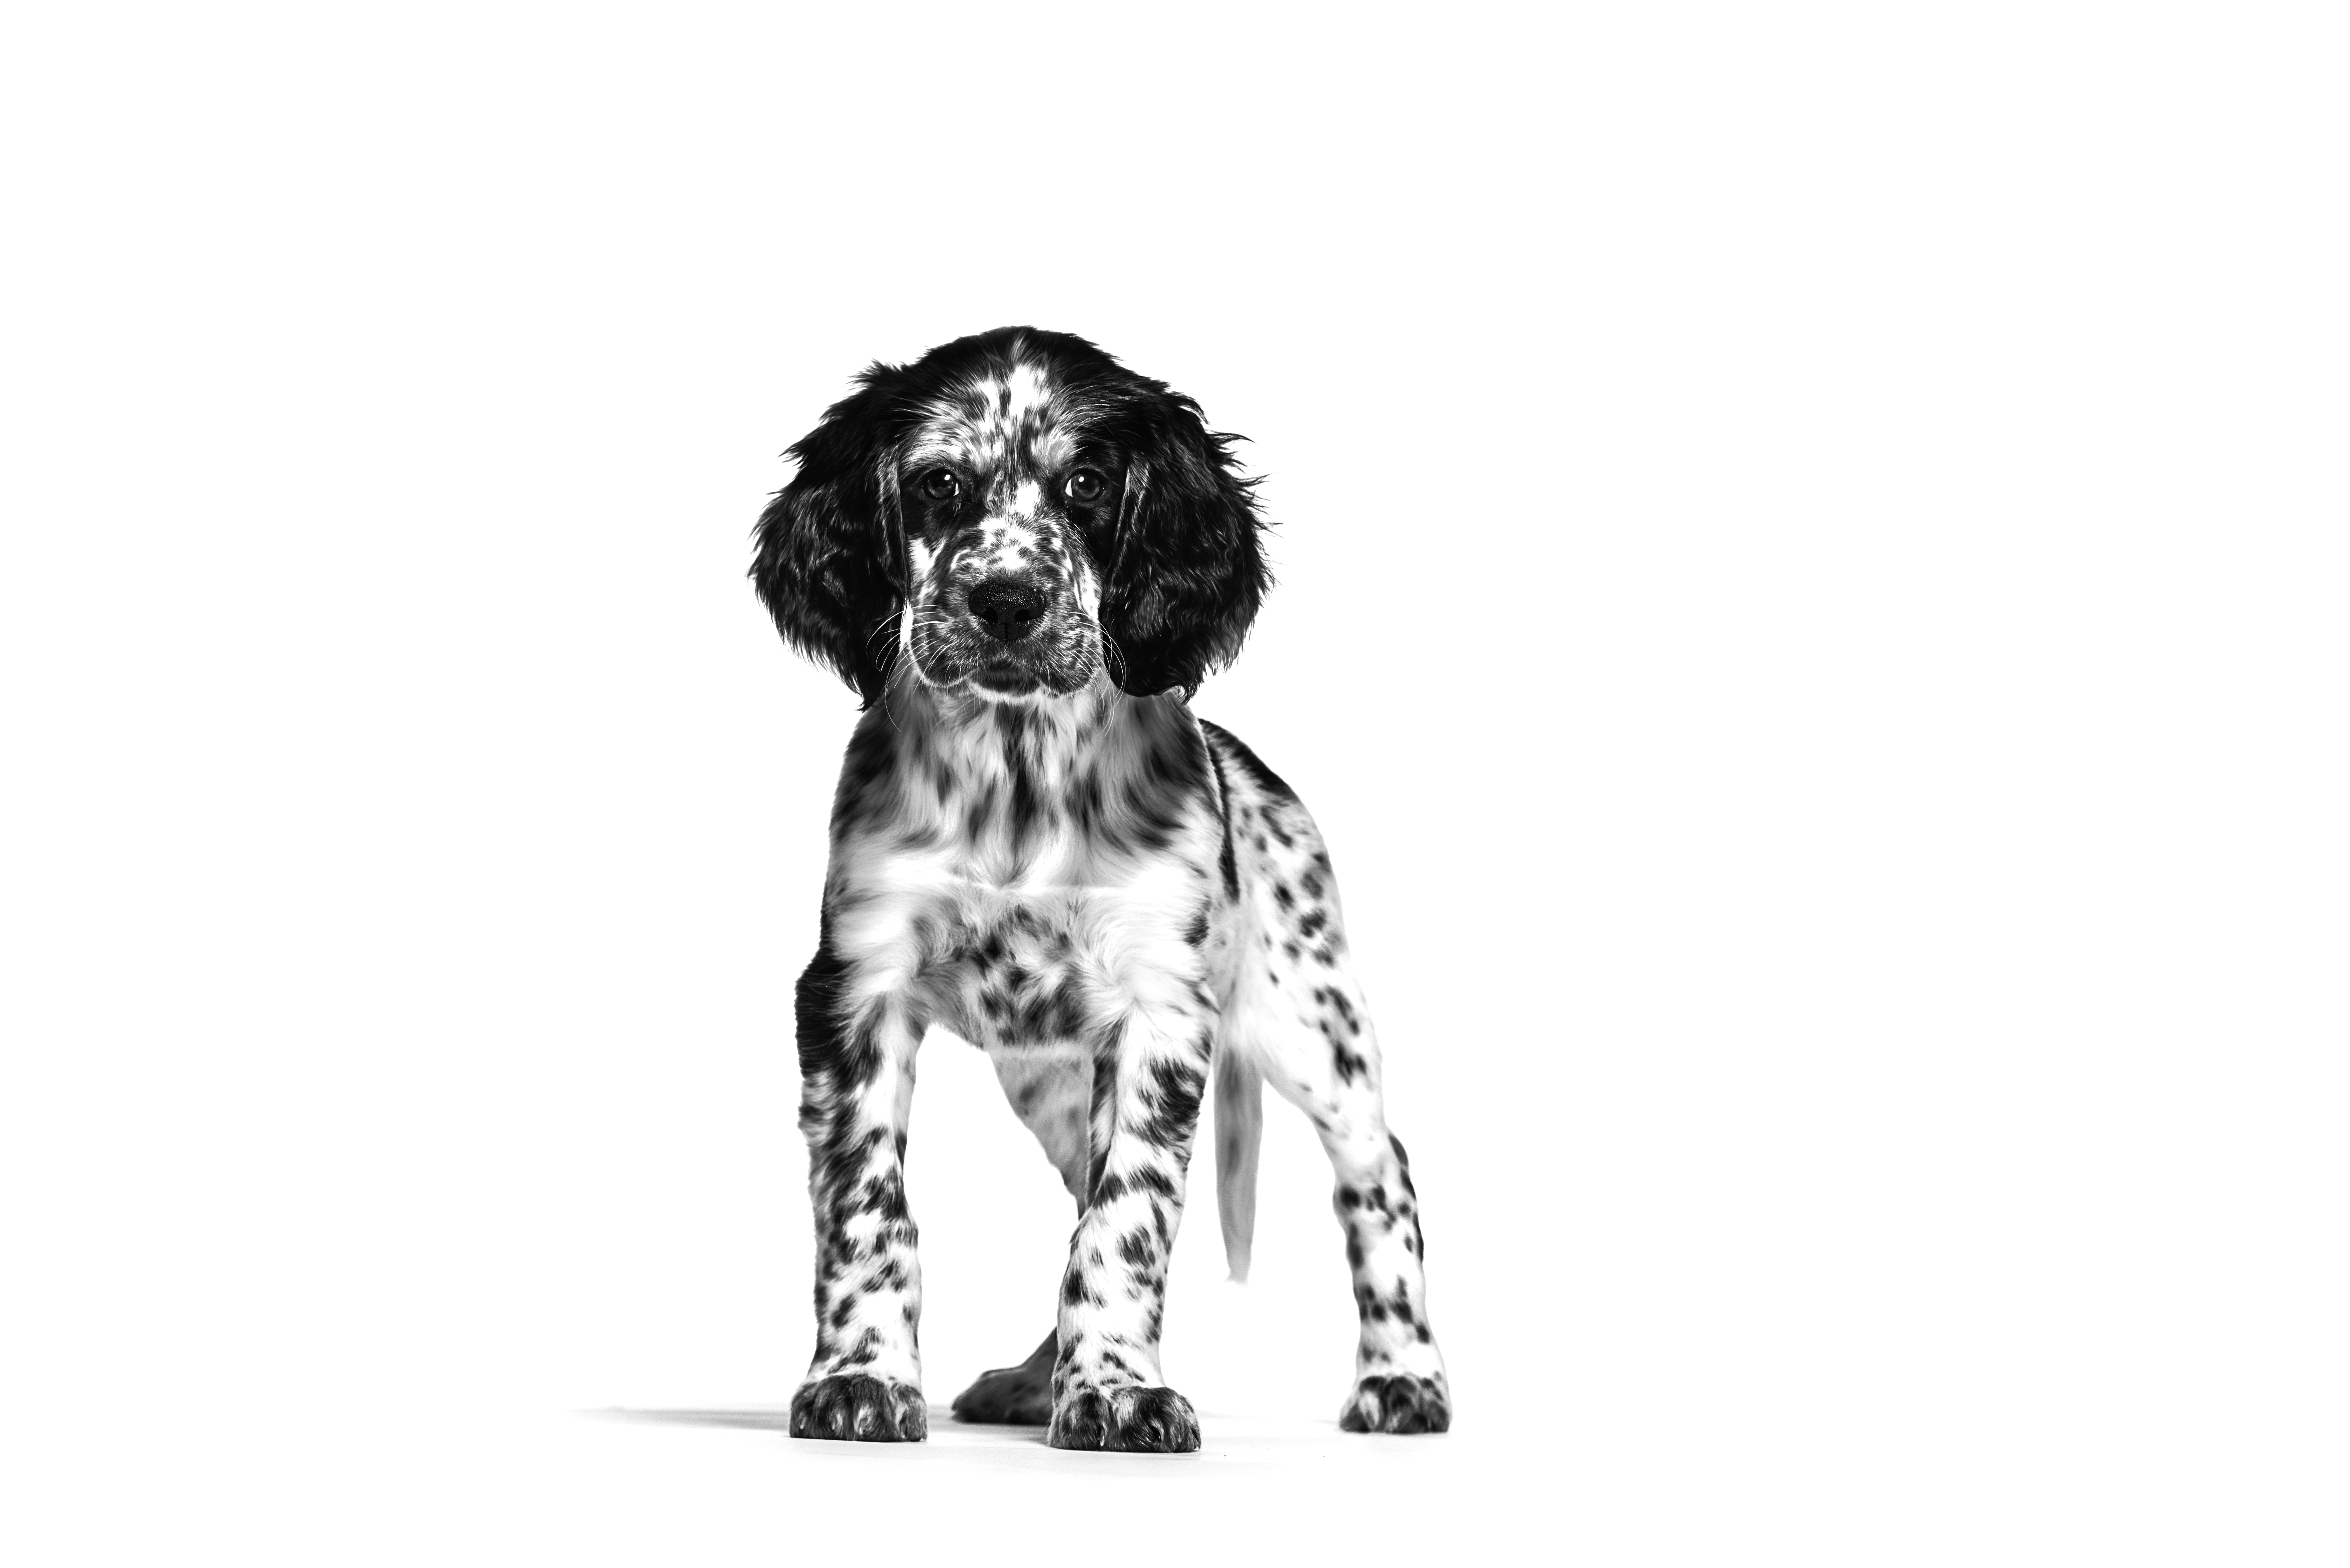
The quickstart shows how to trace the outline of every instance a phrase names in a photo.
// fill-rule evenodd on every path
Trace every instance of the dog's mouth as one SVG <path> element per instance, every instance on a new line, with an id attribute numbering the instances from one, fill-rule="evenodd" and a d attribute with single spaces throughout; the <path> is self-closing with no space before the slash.
<path id="1" fill-rule="evenodd" d="M 988 659 L 971 670 L 966 680 L 970 690 L 990 698 L 1017 698 L 1065 694 L 1082 685 L 1083 681 L 1068 681 L 1056 668 L 1028 661 Z"/>
<path id="2" fill-rule="evenodd" d="M 1056 615 L 1024 638 L 1009 642 L 993 638 L 962 616 L 943 622 L 936 615 L 912 615 L 905 641 L 914 671 L 925 685 L 942 690 L 962 688 L 988 700 L 1005 701 L 1066 695 L 1086 687 L 1100 665 L 1099 634 L 1088 620 L 1076 614 Z"/>

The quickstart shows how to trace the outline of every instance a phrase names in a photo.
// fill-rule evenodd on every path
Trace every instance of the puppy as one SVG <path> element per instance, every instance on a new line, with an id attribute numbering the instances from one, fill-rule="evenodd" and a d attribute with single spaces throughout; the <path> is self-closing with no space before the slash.
<path id="1" fill-rule="evenodd" d="M 1426 1313 L 1420 1222 L 1407 1157 L 1384 1120 L 1379 1055 L 1350 962 L 1329 857 L 1299 798 L 1237 738 L 1194 715 L 1189 701 L 1206 673 L 1236 655 L 1268 586 L 1252 486 L 1194 402 L 1066 334 L 1010 327 L 948 343 L 907 366 L 874 365 L 792 452 L 799 469 L 758 522 L 754 584 L 787 641 L 839 673 L 865 700 L 835 796 L 817 950 L 796 986 L 796 1024 L 816 1243 L 815 1357 L 790 1412 L 794 1436 L 896 1442 L 927 1435 L 917 1341 L 920 1276 L 902 1175 L 916 1048 L 933 1024 L 980 1046 L 1078 1206 L 1055 1329 L 1023 1365 L 983 1375 L 953 1406 L 962 1420 L 1041 1423 L 1062 1449 L 1186 1451 L 1201 1441 L 1191 1405 L 1161 1383 L 1159 1357 L 1167 1270 L 1204 1092 L 1214 1077 L 1221 1220 L 1232 1275 L 1247 1275 L 1264 1081 L 1311 1118 L 1330 1158 L 1361 1321 L 1356 1380 L 1339 1416 L 1348 1431 L 1435 1432 L 1450 1425 L 1449 1385 Z"/>

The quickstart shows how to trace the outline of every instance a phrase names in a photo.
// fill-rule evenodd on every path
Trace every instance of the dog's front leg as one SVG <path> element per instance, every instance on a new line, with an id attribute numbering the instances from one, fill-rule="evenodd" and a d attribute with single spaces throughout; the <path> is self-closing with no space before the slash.
<path id="1" fill-rule="evenodd" d="M 789 1430 L 795 1437 L 878 1441 L 919 1441 L 928 1435 L 917 1339 L 920 1295 L 916 1230 L 906 1203 L 902 1167 L 917 1048 L 923 1027 L 902 995 L 865 993 L 829 950 L 820 952 L 799 981 L 796 1014 L 804 1094 L 799 1120 L 809 1142 L 811 1190 L 817 1250 L 815 1297 L 818 1341 L 809 1374 L 792 1402 Z"/>
<path id="2" fill-rule="evenodd" d="M 1190 1152 L 1198 1119 L 1214 1024 L 1213 1003 L 1196 984 L 1155 1006 L 1137 1008 L 1100 1035 L 1094 1064 L 1090 1170 L 1086 1207 L 1075 1234 L 1060 1301 L 1049 1444 L 1066 1449 L 1183 1452 L 1200 1447 L 1199 1425 L 1188 1399 L 1159 1385 L 1159 1353 L 1169 1258 L 1180 1219 Z"/>

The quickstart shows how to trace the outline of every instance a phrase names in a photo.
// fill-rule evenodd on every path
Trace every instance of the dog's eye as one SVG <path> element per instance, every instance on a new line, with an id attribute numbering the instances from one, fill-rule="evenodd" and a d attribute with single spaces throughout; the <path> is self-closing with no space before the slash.
<path id="1" fill-rule="evenodd" d="M 953 499 L 959 492 L 960 486 L 958 479 L 952 472 L 943 470 L 934 470 L 923 474 L 917 483 L 918 493 L 926 499 L 941 502 Z"/>
<path id="2" fill-rule="evenodd" d="M 1102 474 L 1091 469 L 1080 469 L 1071 473 L 1064 483 L 1065 493 L 1071 502 L 1080 504 L 1091 503 L 1100 499 L 1106 489 L 1106 482 Z"/>

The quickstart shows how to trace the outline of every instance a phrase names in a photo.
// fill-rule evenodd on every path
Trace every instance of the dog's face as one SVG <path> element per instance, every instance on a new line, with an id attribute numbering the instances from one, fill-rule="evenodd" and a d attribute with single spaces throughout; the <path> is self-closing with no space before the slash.
<path id="1" fill-rule="evenodd" d="M 1124 483 L 1120 453 L 1088 436 L 1087 406 L 1056 382 L 1044 362 L 1022 358 L 1006 367 L 973 367 L 932 406 L 906 445 L 896 473 L 910 576 L 900 642 L 917 677 L 932 687 L 968 685 L 978 695 L 997 701 L 1064 694 L 1086 686 L 1101 662 L 1101 576 L 1088 536 L 1111 550 Z"/>
<path id="2" fill-rule="evenodd" d="M 1206 431 L 1195 403 L 1128 371 L 1082 338 L 1010 327 L 946 345 L 908 367 L 874 366 L 818 429 L 793 448 L 801 471 L 761 518 L 754 580 L 787 639 L 837 669 L 871 701 L 899 667 L 923 683 L 997 701 L 1025 701 L 1077 691 L 1106 665 L 1123 690 L 1139 695 L 1191 686 L 1235 653 L 1266 587 L 1255 507 L 1220 437 Z"/>

